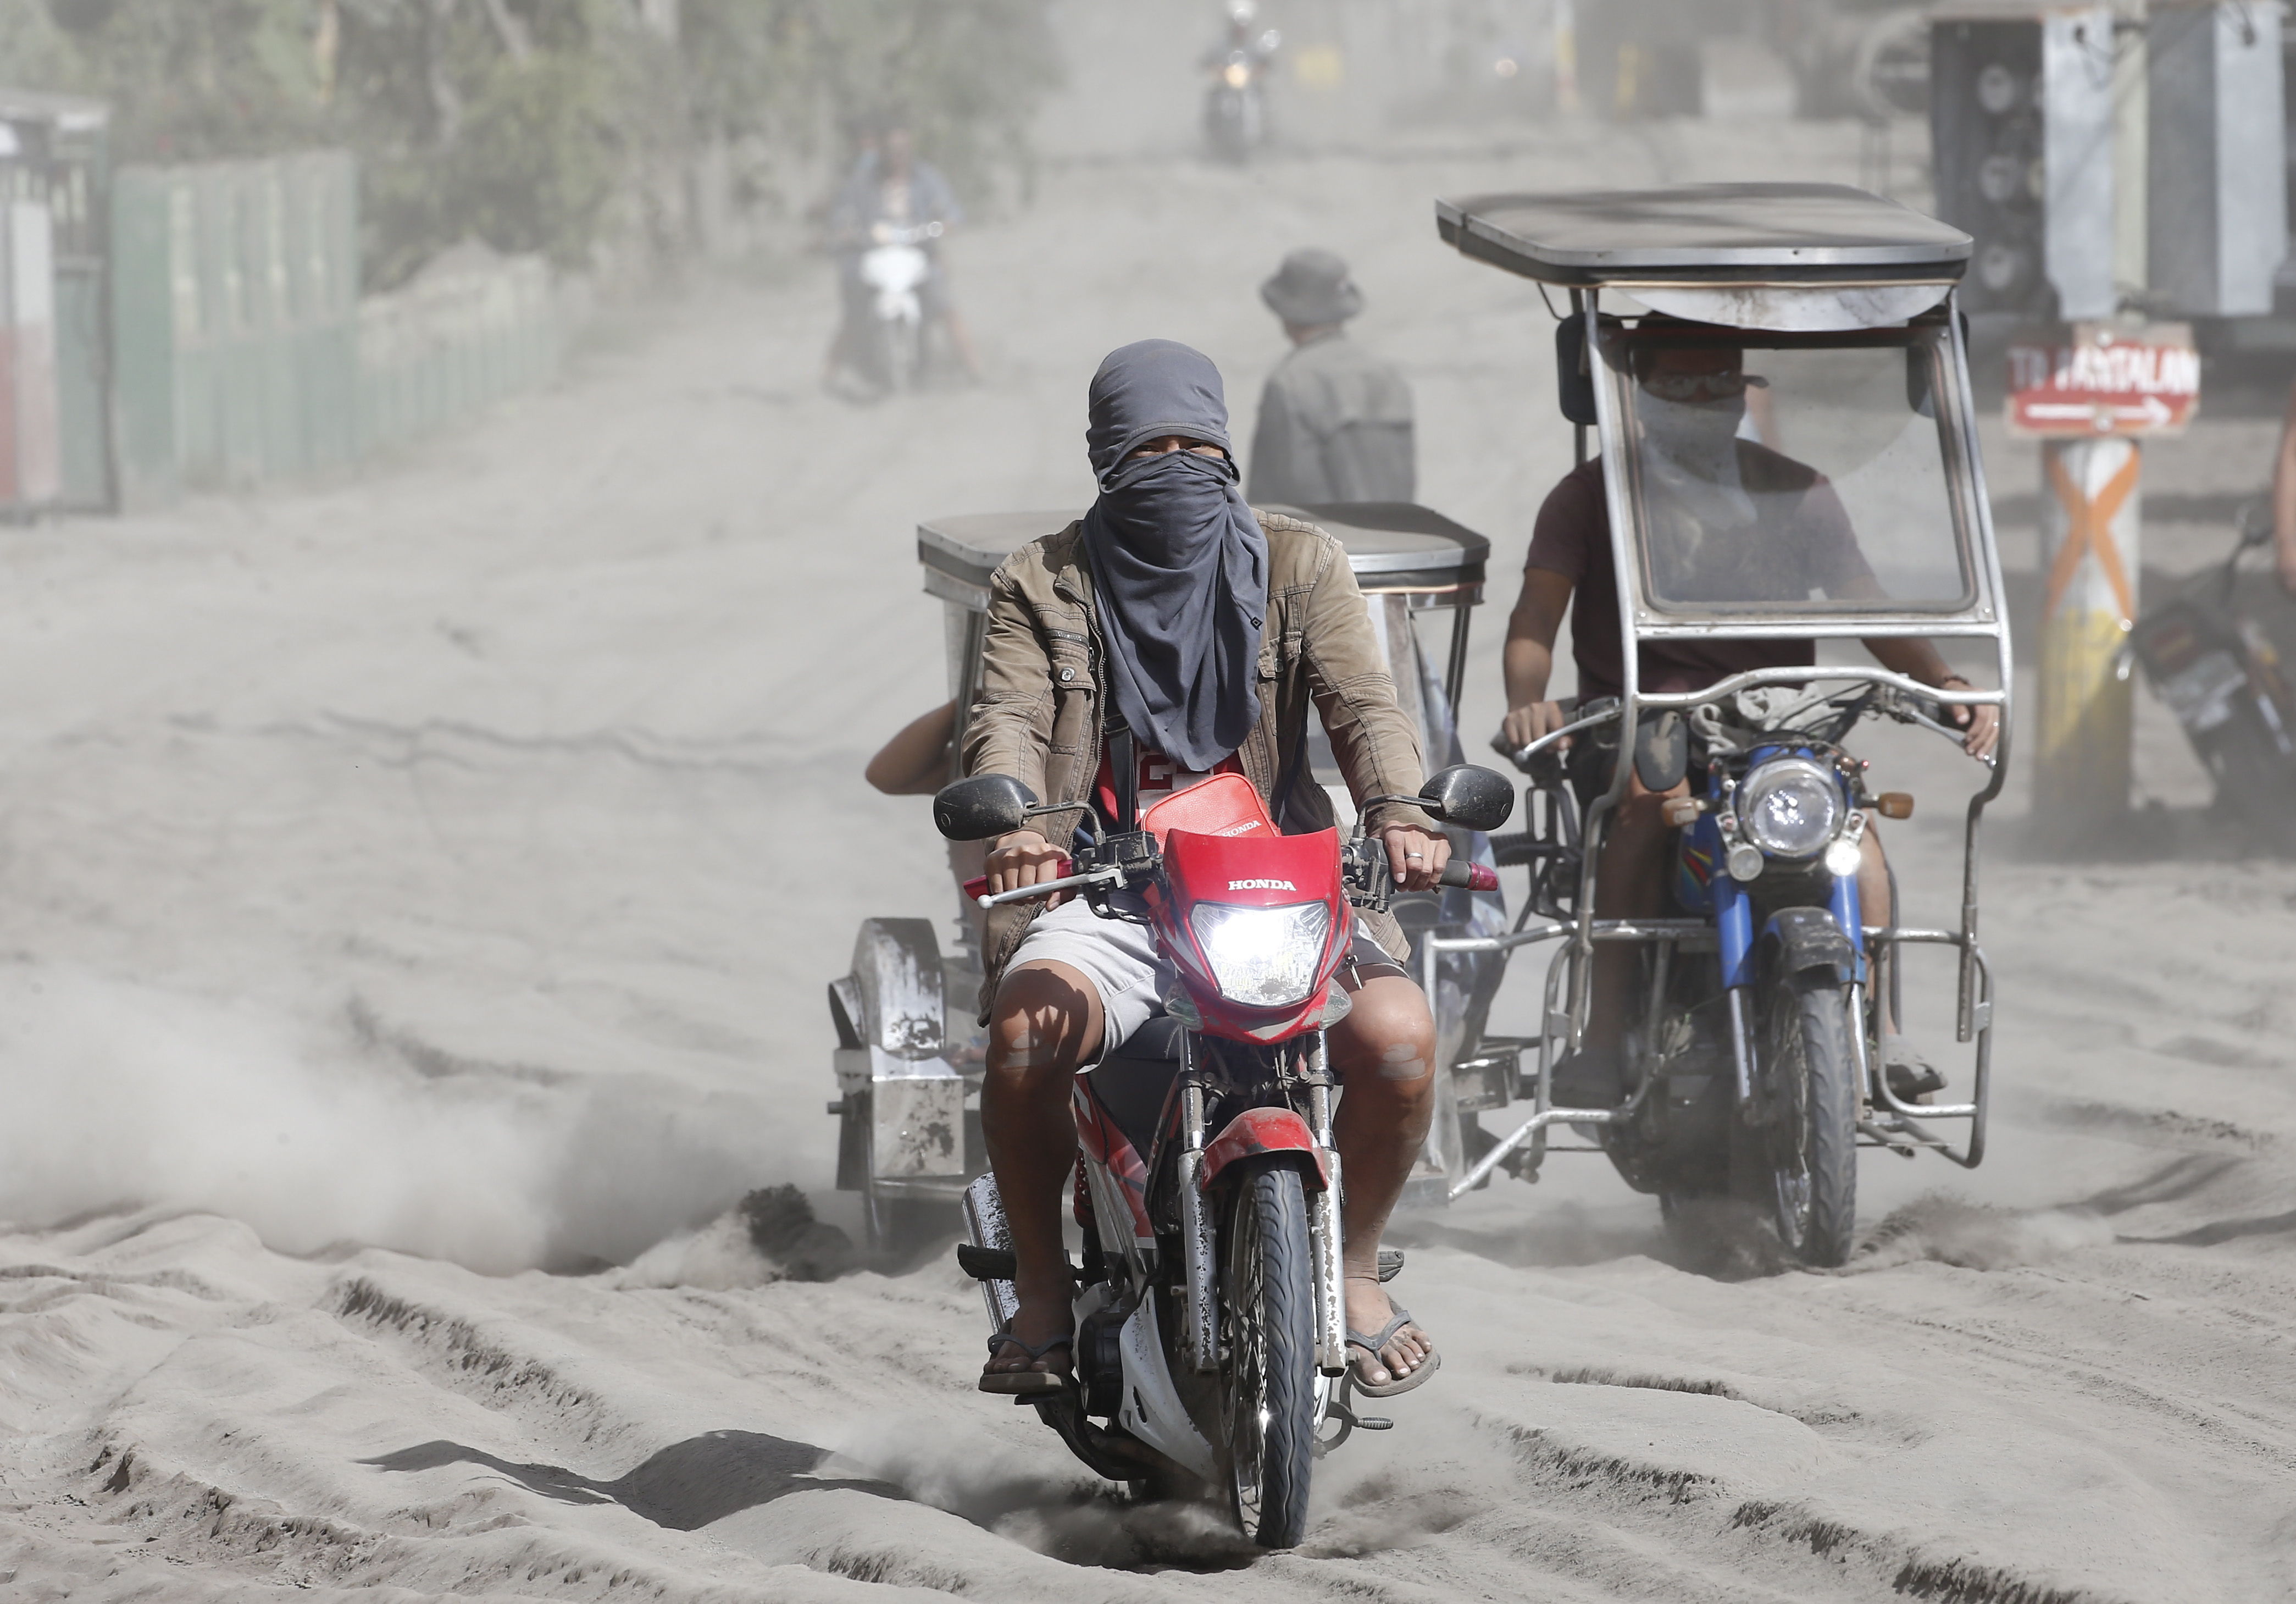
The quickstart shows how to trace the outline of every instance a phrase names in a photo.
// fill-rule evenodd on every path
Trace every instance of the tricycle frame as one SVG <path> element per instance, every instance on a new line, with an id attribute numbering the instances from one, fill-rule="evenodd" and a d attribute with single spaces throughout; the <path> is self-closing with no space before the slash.
<path id="1" fill-rule="evenodd" d="M 1830 682 L 1885 687 L 1948 706 L 1997 707 L 2002 723 L 1989 779 L 1966 805 L 1960 917 L 1955 929 L 1866 925 L 1862 932 L 1869 976 L 1892 972 L 1905 945 L 1945 945 L 1959 954 L 1956 1039 L 1974 1050 L 1972 1100 L 1950 1105 L 1911 1105 L 1895 1096 L 1867 1049 L 1863 977 L 1850 991 L 1851 1032 L 1865 1103 L 1858 1126 L 1860 1146 L 1935 1149 L 1965 1168 L 1984 1157 L 1990 1086 L 1993 975 L 1979 942 L 1978 851 L 1984 812 L 2001 793 L 2010 751 L 2013 670 L 1998 556 L 1972 408 L 1967 350 L 1952 284 L 1961 270 L 1948 242 L 1928 277 L 1931 306 L 1941 302 L 1952 382 L 1937 387 L 1952 496 L 1975 572 L 1974 594 L 1953 614 L 1760 617 L 1668 621 L 1641 604 L 1625 428 L 1614 391 L 1596 371 L 1603 288 L 1644 292 L 1652 305 L 1677 290 L 1706 294 L 1723 278 L 1759 297 L 1766 284 L 1808 290 L 1881 288 L 1806 266 L 1788 274 L 1734 262 L 1725 271 L 1642 278 L 1615 267 L 1546 259 L 1537 245 L 1470 243 L 1478 232 L 1472 207 L 1447 205 L 1439 211 L 1445 232 L 1464 252 L 1569 289 L 1571 318 L 1583 321 L 1619 594 L 1622 693 L 1614 709 L 1566 724 L 1517 756 L 1521 760 L 1608 721 L 1621 730 L 1620 754 L 1605 790 L 1584 807 L 1575 917 L 1531 926 L 1528 907 L 1514 930 L 1500 936 L 1426 936 L 1417 957 L 1429 986 L 1443 953 L 1501 953 L 1557 942 L 1546 973 L 1538 1036 L 1511 1048 L 1537 1047 L 1537 1072 L 1527 1080 L 1532 1115 L 1466 1167 L 1447 1190 L 1452 1200 L 1483 1184 L 1502 1163 L 1533 1180 L 1546 1151 L 1605 1151 L 1596 1143 L 1550 1146 L 1552 1126 L 1601 1127 L 1631 1120 L 1660 1077 L 1646 1074 L 1624 1104 L 1613 1108 L 1556 1107 L 1551 1081 L 1558 1053 L 1581 1047 L 1588 1022 L 1595 943 L 1623 941 L 1653 946 L 1662 967 L 1675 951 L 1714 943 L 1713 927 L 1703 919 L 1598 919 L 1595 914 L 1603 841 L 1629 785 L 1628 739 L 1646 712 L 1681 712 L 1755 687 Z M 1931 688 L 1884 668 L 1831 666 L 1746 670 L 1696 692 L 1660 694 L 1641 688 L 1636 645 L 1661 638 L 1775 638 L 1785 634 L 1805 638 L 1941 637 L 1993 641 L 1997 690 Z M 1730 1024 L 1742 1084 L 1752 1050 L 1734 991 Z M 1967 1139 L 1957 1150 L 1929 1127 L 1938 1122 L 1966 1122 Z M 1587 424 L 1574 419 L 1578 458 L 1587 457 Z M 1928 307 L 1914 306 L 1902 314 L 1908 327 Z"/>

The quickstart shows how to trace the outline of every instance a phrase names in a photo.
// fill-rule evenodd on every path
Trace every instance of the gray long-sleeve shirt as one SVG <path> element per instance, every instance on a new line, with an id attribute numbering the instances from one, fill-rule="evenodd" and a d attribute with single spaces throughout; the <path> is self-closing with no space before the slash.
<path id="1" fill-rule="evenodd" d="M 1348 501 L 1413 501 L 1415 498 L 1414 413 L 1410 387 L 1398 370 L 1335 332 L 1293 349 L 1271 374 L 1263 391 L 1249 467 L 1247 498 L 1253 503 L 1306 506 Z"/>

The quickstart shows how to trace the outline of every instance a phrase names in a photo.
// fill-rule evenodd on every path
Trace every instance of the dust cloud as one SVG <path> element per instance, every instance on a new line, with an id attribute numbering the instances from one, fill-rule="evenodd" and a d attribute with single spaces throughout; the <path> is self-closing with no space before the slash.
<path id="1" fill-rule="evenodd" d="M 130 1209 L 215 1213 L 242 1220 L 281 1252 L 308 1254 L 347 1244 L 388 1247 L 491 1272 L 618 1262 L 693 1222 L 730 1192 L 738 1194 L 780 1144 L 762 1108 L 734 1098 L 652 1097 L 644 1082 L 534 1076 L 427 1058 L 423 1069 L 365 1041 L 348 1018 L 311 1021 L 54 965 L 0 967 L 0 1216 L 37 1230 L 94 1212 Z"/>
<path id="2" fill-rule="evenodd" d="M 2099 1215 L 2077 1209 L 2015 1210 L 1977 1204 L 1943 1193 L 1932 1193 L 1890 1213 L 1865 1238 L 1843 1273 L 1865 1273 L 1926 1260 L 1973 1270 L 1996 1271 L 2039 1264 L 2082 1249 L 2109 1245 L 2115 1238 L 2111 1225 Z"/>

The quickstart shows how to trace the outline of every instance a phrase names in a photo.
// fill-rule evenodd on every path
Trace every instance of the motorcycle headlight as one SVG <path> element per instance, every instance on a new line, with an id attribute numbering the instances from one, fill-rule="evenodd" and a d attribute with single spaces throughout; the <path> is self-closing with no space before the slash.
<path id="1" fill-rule="evenodd" d="M 1747 838 L 1773 857 L 1806 860 L 1819 853 L 1834 836 L 1842 819 L 1843 806 L 1840 785 L 1833 775 L 1816 762 L 1801 758 L 1778 758 L 1759 766 L 1740 787 L 1738 802 L 1741 827 Z"/>
<path id="2" fill-rule="evenodd" d="M 1224 997 L 1248 1007 L 1277 1008 L 1303 1002 L 1313 990 L 1330 930 L 1331 911 L 1327 903 L 1313 902 L 1271 908 L 1253 908 L 1201 902 L 1190 911 L 1190 925 L 1211 967 L 1213 977 Z"/>
<path id="3" fill-rule="evenodd" d="M 1226 68 L 1223 75 L 1225 81 L 1230 87 L 1240 90 L 1249 86 L 1250 76 L 1250 69 L 1242 63 L 1230 63 Z"/>

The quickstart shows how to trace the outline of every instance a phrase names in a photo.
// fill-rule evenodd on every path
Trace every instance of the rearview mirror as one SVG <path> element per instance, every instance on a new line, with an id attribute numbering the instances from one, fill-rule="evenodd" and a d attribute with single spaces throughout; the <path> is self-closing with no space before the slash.
<path id="1" fill-rule="evenodd" d="M 1511 816 L 1516 799 L 1512 783 L 1494 771 L 1472 765 L 1461 764 L 1447 768 L 1430 777 L 1419 794 L 1420 804 L 1436 818 L 1471 830 L 1488 833 L 1505 824 Z"/>
<path id="2" fill-rule="evenodd" d="M 1033 791 L 1014 777 L 989 773 L 956 781 L 942 788 L 934 797 L 934 825 L 945 838 L 960 841 L 982 840 L 1021 828 L 1029 816 L 1028 810 L 1037 800 Z"/>

